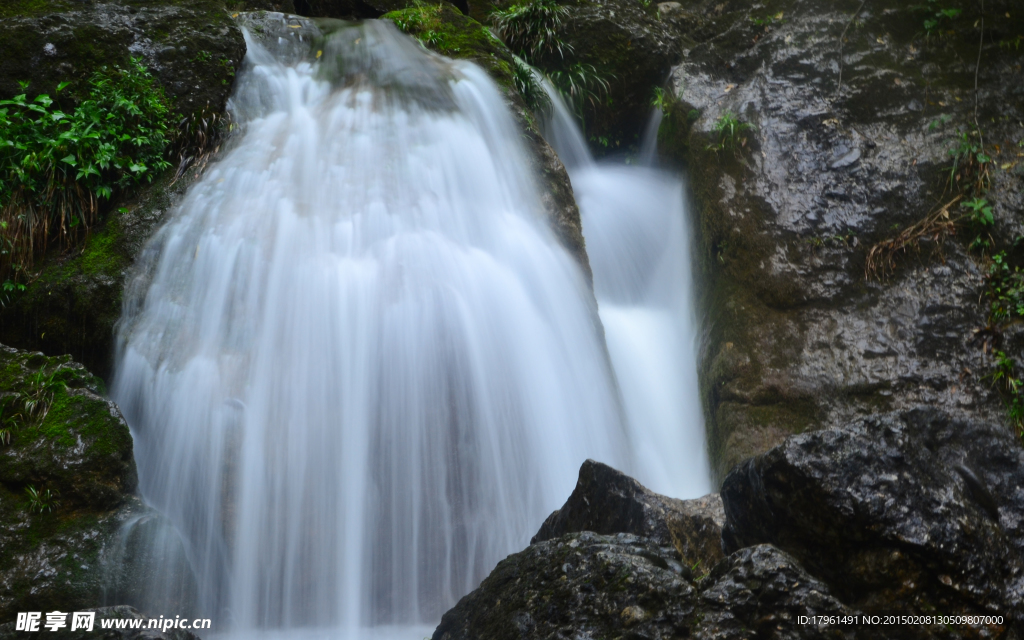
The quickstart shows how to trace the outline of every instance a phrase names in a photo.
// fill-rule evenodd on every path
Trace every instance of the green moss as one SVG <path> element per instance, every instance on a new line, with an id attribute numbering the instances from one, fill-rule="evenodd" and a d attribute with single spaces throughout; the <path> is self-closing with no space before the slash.
<path id="1" fill-rule="evenodd" d="M 471 60 L 485 69 L 495 81 L 507 90 L 513 88 L 512 56 L 508 48 L 485 27 L 472 18 L 464 15 L 448 2 L 434 5 L 424 4 L 384 14 L 381 19 L 391 20 L 399 29 L 417 38 L 424 46 L 450 58 Z"/>
<path id="2" fill-rule="evenodd" d="M 7 18 L 36 15 L 41 13 L 65 10 L 73 7 L 73 3 L 66 0 L 6 0 L 0 7 L 0 18 Z"/>

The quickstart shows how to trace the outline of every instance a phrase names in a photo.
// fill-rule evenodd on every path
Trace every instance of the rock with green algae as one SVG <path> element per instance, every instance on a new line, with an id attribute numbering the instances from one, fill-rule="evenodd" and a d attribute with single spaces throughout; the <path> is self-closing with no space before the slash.
<path id="1" fill-rule="evenodd" d="M 720 480 L 737 463 L 777 445 L 789 434 L 839 425 L 864 414 L 930 404 L 971 419 L 1000 420 L 1006 416 L 997 390 L 984 378 L 994 363 L 976 329 L 989 326 L 983 252 L 968 248 L 979 232 L 966 224 L 922 234 L 867 276 L 867 256 L 876 243 L 890 239 L 946 205 L 950 220 L 964 214 L 957 198 L 983 197 L 993 206 L 994 223 L 982 240 L 993 244 L 989 252 L 1009 247 L 1024 228 L 1018 212 L 1024 207 L 1024 177 L 1016 154 L 1023 142 L 1024 51 L 1008 44 L 1024 33 L 1024 12 L 1009 2 L 986 3 L 986 33 L 979 67 L 979 5 L 970 6 L 939 33 L 925 34 L 923 6 L 891 1 L 843 5 L 817 0 L 775 0 L 755 5 L 737 1 L 701 0 L 663 8 L 666 19 L 683 43 L 685 54 L 666 91 L 672 102 L 658 134 L 661 150 L 687 166 L 699 205 L 701 254 L 710 332 L 701 371 L 713 465 Z M 978 117 L 991 163 L 989 189 L 975 195 L 950 182 L 952 155 L 974 125 L 975 71 L 978 77 Z M 992 328 L 1005 337 L 1013 329 L 1004 325 Z"/>
<path id="2" fill-rule="evenodd" d="M 51 357 L 0 346 L 0 399 L 4 431 L 0 445 L 0 619 L 12 619 L 18 611 L 80 610 L 102 604 L 105 594 L 134 605 L 144 594 L 138 577 L 153 573 L 159 560 L 169 560 L 161 566 L 171 582 L 177 581 L 178 602 L 184 603 L 192 587 L 178 539 L 168 541 L 169 556 L 157 559 L 150 549 L 131 544 L 138 534 L 124 525 L 161 519 L 135 495 L 137 480 L 131 436 L 117 406 L 102 397 L 103 382 L 67 356 Z"/>

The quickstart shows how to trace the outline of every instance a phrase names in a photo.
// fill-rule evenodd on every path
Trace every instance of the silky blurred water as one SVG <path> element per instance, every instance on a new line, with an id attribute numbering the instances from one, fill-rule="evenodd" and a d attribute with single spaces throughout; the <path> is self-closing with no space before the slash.
<path id="1" fill-rule="evenodd" d="M 699 330 L 692 271 L 693 244 L 683 182 L 677 175 L 655 168 L 657 127 L 662 115 L 657 111 L 649 124 L 638 155 L 639 165 L 594 161 L 574 117 L 550 84 L 545 84 L 553 106 L 545 125 L 545 133 L 568 169 L 581 216 L 606 341 L 623 398 L 636 457 L 643 465 L 642 480 L 654 491 L 680 498 L 695 498 L 709 493 L 712 488 L 697 374 Z"/>
<path id="2" fill-rule="evenodd" d="M 580 268 L 549 230 L 520 135 L 495 84 L 476 66 L 431 55 L 384 21 L 338 27 L 325 39 L 306 21 L 271 38 L 247 35 L 248 53 L 229 107 L 239 132 L 150 242 L 126 299 L 113 392 L 133 431 L 142 493 L 178 530 L 196 582 L 189 616 L 213 618 L 219 630 L 246 637 L 418 638 L 507 555 L 524 548 L 544 518 L 570 495 L 582 460 L 593 457 L 661 487 L 666 469 L 648 475 L 647 455 L 688 454 L 670 435 L 663 443 L 649 432 L 637 439 L 626 421 L 592 298 Z M 168 591 L 157 570 L 139 598 L 158 607 L 185 597 Z M 610 352 L 656 347 L 614 339 L 608 341 Z M 618 381 L 626 391 L 646 381 Z"/>

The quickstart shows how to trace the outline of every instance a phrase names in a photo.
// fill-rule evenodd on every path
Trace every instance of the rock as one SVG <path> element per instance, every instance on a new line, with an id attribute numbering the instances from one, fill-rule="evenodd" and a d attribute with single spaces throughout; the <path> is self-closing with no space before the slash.
<path id="1" fill-rule="evenodd" d="M 116 507 L 137 487 L 137 476 L 132 451 L 132 439 L 126 423 L 114 403 L 101 397 L 103 383 L 67 356 L 53 358 L 0 346 L 0 397 L 3 403 L 7 444 L 0 447 L 0 484 L 10 489 L 32 486 L 41 491 L 45 488 L 58 495 L 63 506 L 70 508 L 84 507 L 102 510 Z"/>
<path id="2" fill-rule="evenodd" d="M 70 616 L 67 621 L 68 626 L 59 630 L 60 636 L 63 640 L 90 640 L 101 636 L 106 640 L 199 640 L 199 637 L 187 630 L 177 629 L 160 630 L 163 621 L 149 617 L 130 606 L 121 605 L 108 607 L 77 609 L 71 611 L 96 612 L 92 633 L 81 629 L 70 632 Z M 41 626 L 39 632 L 31 633 L 15 630 L 16 623 L 12 622 L 0 625 L 0 640 L 8 640 L 27 639 L 36 640 L 49 637 L 50 631 Z M 140 620 L 138 629 L 102 629 L 102 620 L 126 620 L 126 627 Z M 69 607 L 65 607 L 61 612 L 68 612 Z M 155 628 L 148 628 L 151 621 Z M 192 625 L 194 619 L 187 622 Z"/>
<path id="3" fill-rule="evenodd" d="M 185 605 L 195 592 L 181 545 L 172 529 L 164 525 L 165 547 L 175 552 L 159 559 L 147 556 L 137 548 L 125 549 L 124 526 L 158 517 L 134 495 L 137 482 L 131 435 L 116 405 L 100 396 L 103 382 L 66 356 L 52 358 L 0 346 L 0 404 L 5 432 L 0 443 L 0 619 L 10 620 L 20 611 L 82 610 L 101 603 L 105 595 L 124 594 L 127 601 L 142 601 L 145 595 L 133 582 L 139 575 L 159 569 L 174 585 L 166 591 Z"/>
<path id="4" fill-rule="evenodd" d="M 789 434 L 840 426 L 864 414 L 932 405 L 966 420 L 1005 420 L 1002 398 L 986 378 L 994 363 L 975 330 L 989 325 L 984 258 L 968 248 L 978 231 L 956 224 L 952 235 L 924 234 L 909 249 L 866 276 L 867 256 L 875 244 L 891 238 L 947 204 L 952 219 L 964 213 L 955 197 L 973 198 L 950 183 L 950 154 L 974 125 L 974 62 L 978 56 L 978 6 L 970 6 L 941 41 L 923 35 L 923 15 L 912 5 L 892 0 L 847 6 L 818 0 L 778 0 L 757 4 L 710 0 L 681 3 L 690 16 L 680 21 L 665 20 L 685 52 L 664 94 L 673 102 L 659 129 L 659 145 L 666 158 L 687 165 L 697 200 L 709 333 L 702 369 L 712 463 L 721 480 L 735 464 L 781 443 Z M 978 74 L 978 106 L 987 150 L 1000 168 L 983 196 L 994 209 L 990 252 L 1008 248 L 1024 230 L 1024 174 L 1014 169 L 1024 114 L 1024 80 L 1021 51 L 998 47 L 999 34 L 1024 33 L 1024 12 L 986 2 L 986 25 L 1000 24 L 987 37 Z M 723 139 L 718 130 L 731 116 L 741 128 Z M 1005 323 L 997 323 L 996 335 L 1011 331 Z"/>
<path id="5" fill-rule="evenodd" d="M 139 57 L 157 78 L 180 114 L 189 114 L 209 104 L 216 112 L 223 108 L 234 74 L 245 52 L 244 41 L 222 6 L 208 0 L 161 0 L 139 3 L 122 0 L 112 0 L 107 2 L 15 3 L 11 9 L 4 9 L 0 31 L 0 99 L 22 93 L 17 81 L 30 81 L 29 94 L 50 93 L 61 81 L 73 81 L 67 91 L 73 92 L 101 66 L 125 63 L 129 56 Z"/>
<path id="6" fill-rule="evenodd" d="M 570 11 L 561 37 L 574 49 L 564 60 L 555 55 L 536 61 L 541 68 L 552 72 L 576 63 L 591 65 L 609 84 L 608 94 L 601 101 L 601 107 L 587 112 L 586 134 L 601 143 L 591 145 L 596 153 L 604 153 L 638 147 L 643 130 L 652 113 L 652 103 L 656 88 L 662 86 L 668 77 L 671 69 L 682 57 L 676 34 L 660 19 L 658 6 L 630 0 L 579 0 L 565 3 Z"/>
<path id="7" fill-rule="evenodd" d="M 433 640 L 524 640 L 536 638 L 659 638 L 686 637 L 697 621 L 695 605 L 698 596 L 694 587 L 683 574 L 679 556 L 672 547 L 659 546 L 651 541 L 627 534 L 605 536 L 583 531 L 536 543 L 502 561 L 478 588 L 445 614 L 433 635 Z"/>
<path id="8" fill-rule="evenodd" d="M 827 585 L 811 576 L 789 555 L 770 545 L 758 545 L 740 550 L 718 565 L 707 579 L 702 582 L 699 606 L 703 614 L 693 636 L 701 640 L 719 640 L 747 638 L 839 639 L 869 636 L 860 625 L 820 625 L 801 622 L 801 617 L 820 616 L 850 616 L 856 613 L 832 596 Z"/>
<path id="9" fill-rule="evenodd" d="M 737 467 L 727 478 L 721 491 L 728 520 L 723 535 L 727 551 L 767 542 L 793 555 L 813 575 L 824 580 L 844 603 L 868 613 L 949 613 L 1005 616 L 1006 626 L 931 626 L 906 630 L 905 637 L 1018 637 L 1024 623 L 1024 538 L 1024 451 L 1014 437 L 999 425 L 955 419 L 931 408 L 862 419 L 845 427 L 790 437 L 781 445 Z"/>
<path id="10" fill-rule="evenodd" d="M 565 505 L 548 517 L 532 540 L 531 544 L 559 537 L 570 532 L 590 531 L 601 534 L 628 533 L 642 537 L 662 546 L 675 546 L 688 567 L 699 563 L 701 567 L 709 568 L 723 558 L 720 541 L 724 515 L 721 499 L 715 494 L 695 500 L 683 501 L 659 495 L 647 489 L 634 479 L 602 463 L 587 459 L 581 466 L 578 483 Z"/>
<path id="11" fill-rule="evenodd" d="M 198 113 L 208 118 L 223 111 L 234 76 L 246 49 L 240 32 L 220 4 L 206 0 L 163 0 L 141 3 L 118 0 L 108 2 L 18 3 L 0 13 L 0 99 L 23 92 L 17 81 L 30 81 L 28 94 L 49 93 L 62 81 L 73 82 L 62 94 L 68 98 L 80 91 L 89 77 L 102 66 L 122 64 L 131 56 L 140 57 L 172 101 L 176 112 L 186 118 Z M 174 168 L 135 194 L 125 194 L 107 205 L 100 221 L 77 246 L 65 251 L 54 251 L 37 264 L 26 292 L 9 294 L 0 314 L 0 342 L 53 355 L 68 353 L 105 378 L 110 373 L 114 324 L 119 317 L 127 271 L 153 228 L 196 172 L 191 171 L 174 185 Z"/>
<path id="12" fill-rule="evenodd" d="M 744 640 L 756 638 L 837 638 L 874 637 L 869 634 L 854 635 L 848 629 L 802 623 L 799 616 L 846 615 L 854 613 L 831 595 L 827 586 L 806 573 L 793 558 L 767 544 L 744 549 L 720 563 L 710 575 L 695 585 L 686 575 L 673 548 L 656 545 L 652 540 L 626 534 L 606 536 L 584 531 L 536 543 L 502 561 L 481 585 L 443 616 L 432 640 L 526 640 L 546 638 L 696 638 L 710 640 Z"/>

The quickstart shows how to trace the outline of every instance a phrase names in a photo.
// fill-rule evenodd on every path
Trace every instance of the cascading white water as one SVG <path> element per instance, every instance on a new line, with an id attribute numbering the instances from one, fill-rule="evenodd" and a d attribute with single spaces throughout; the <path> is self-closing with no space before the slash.
<path id="1" fill-rule="evenodd" d="M 520 137 L 497 89 L 478 67 L 430 55 L 388 23 L 371 21 L 338 29 L 315 52 L 297 38 L 247 39 L 249 50 L 230 109 L 242 132 L 152 240 L 142 283 L 126 308 L 113 393 L 133 428 L 143 494 L 182 531 L 199 586 L 199 606 L 221 625 L 237 629 L 323 627 L 350 635 L 370 625 L 434 622 L 506 555 L 525 546 L 546 515 L 571 493 L 580 463 L 589 456 L 633 471 L 631 451 L 587 285 L 577 265 L 548 230 Z M 295 34 L 310 34 L 307 22 Z"/>
<path id="2" fill-rule="evenodd" d="M 327 637 L 374 637 L 391 634 L 422 638 L 420 623 L 433 623 L 506 555 L 523 548 L 548 513 L 569 496 L 584 458 L 600 459 L 660 489 L 673 483 L 673 467 L 646 464 L 675 454 L 679 469 L 690 464 L 685 442 L 668 433 L 626 427 L 591 294 L 577 264 L 548 229 L 520 136 L 497 89 L 478 67 L 429 54 L 386 22 L 339 26 L 325 38 L 307 20 L 271 26 L 285 19 L 273 15 L 246 36 L 249 51 L 229 107 L 240 131 L 147 247 L 134 288 L 127 294 L 113 393 L 133 429 L 143 494 L 180 531 L 198 590 L 194 611 L 169 611 L 213 617 L 218 627 L 248 636 L 258 630 L 307 628 Z M 602 305 L 613 358 L 622 376 L 623 337 L 640 335 L 616 329 L 615 308 Z M 618 381 L 627 396 L 664 372 L 636 371 Z M 161 588 L 158 569 L 146 596 L 156 606 L 185 601 Z M 640 321 L 628 296 L 622 300 L 622 322 L 636 329 Z M 599 283 L 610 282 L 602 259 L 593 262 Z M 666 358 L 672 357 L 665 332 L 655 337 Z M 165 541 L 151 556 L 167 558 L 174 544 Z M 664 320 L 652 307 L 650 326 Z M 601 254 L 602 239 L 587 239 Z"/>
<path id="3" fill-rule="evenodd" d="M 679 178 L 651 167 L 595 162 L 571 113 L 551 85 L 544 83 L 552 105 L 544 132 L 567 167 L 580 210 L 601 318 L 611 359 L 620 385 L 637 459 L 643 461 L 647 485 L 661 493 L 682 498 L 698 497 L 711 491 L 710 469 L 705 442 L 705 432 L 697 379 L 698 319 L 695 310 L 694 282 L 691 272 L 692 248 L 683 185 Z M 657 126 L 661 113 L 656 113 L 641 150 L 640 159 L 652 164 L 655 154 Z"/>

